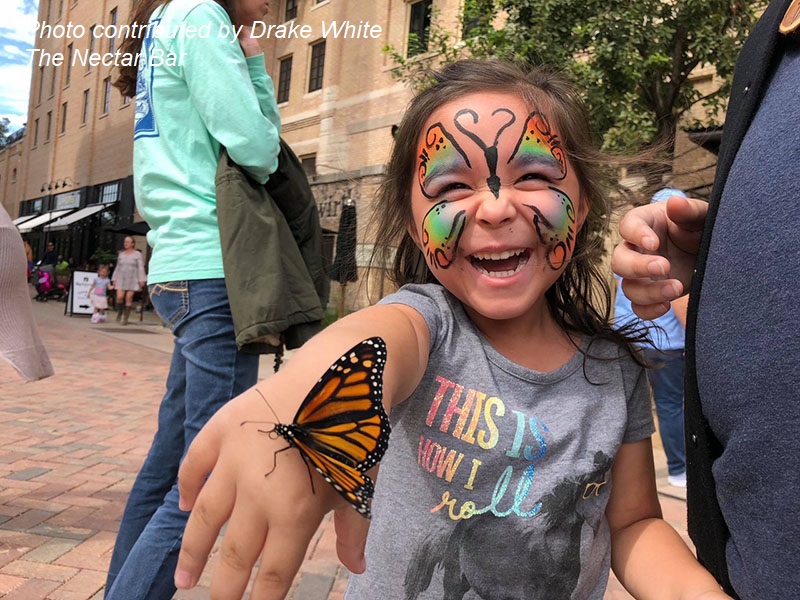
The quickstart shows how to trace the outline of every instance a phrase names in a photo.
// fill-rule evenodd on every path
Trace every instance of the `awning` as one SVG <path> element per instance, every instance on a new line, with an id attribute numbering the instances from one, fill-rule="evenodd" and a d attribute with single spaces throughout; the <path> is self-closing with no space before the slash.
<path id="1" fill-rule="evenodd" d="M 57 219 L 46 225 L 44 231 L 54 231 L 65 230 L 71 225 L 79 221 L 89 217 L 103 210 L 110 208 L 113 203 L 105 204 L 94 204 L 80 209 L 70 214 Z"/>
<path id="2" fill-rule="evenodd" d="M 27 233 L 38 227 L 46 224 L 53 220 L 63 216 L 72 211 L 74 209 L 66 209 L 62 210 L 59 210 L 48 212 L 28 221 L 23 222 L 18 228 L 20 233 Z"/>
<path id="3" fill-rule="evenodd" d="M 40 213 L 37 213 L 33 214 L 19 217 L 13 220 L 12 223 L 14 226 L 18 226 L 23 223 L 23 222 L 28 221 L 36 217 Z"/>

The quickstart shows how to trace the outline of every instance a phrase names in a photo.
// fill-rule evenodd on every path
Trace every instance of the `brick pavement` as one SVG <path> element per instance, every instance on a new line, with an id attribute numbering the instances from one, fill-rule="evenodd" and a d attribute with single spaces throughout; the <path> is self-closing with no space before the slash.
<path id="1" fill-rule="evenodd" d="M 156 412 L 168 370 L 171 336 L 152 315 L 123 329 L 114 323 L 91 325 L 87 317 L 64 317 L 62 303 L 33 304 L 40 330 L 56 370 L 55 378 L 24 384 L 10 367 L 0 360 L 0 597 L 4 600 L 101 600 L 107 566 L 127 494 L 149 446 L 155 427 Z M 347 574 L 335 559 L 335 539 L 330 521 L 325 522 L 315 536 L 289 597 L 298 600 L 342 600 Z M 655 450 L 664 515 L 685 536 L 685 506 L 679 491 L 667 486 L 663 451 Z M 196 589 L 175 594 L 177 600 L 197 600 L 208 598 L 209 571 Z M 612 579 L 605 600 L 626 600 L 631 597 Z M 270 372 L 270 359 L 263 360 L 261 374 Z M 212 567 L 218 552 L 218 543 L 211 556 Z"/>

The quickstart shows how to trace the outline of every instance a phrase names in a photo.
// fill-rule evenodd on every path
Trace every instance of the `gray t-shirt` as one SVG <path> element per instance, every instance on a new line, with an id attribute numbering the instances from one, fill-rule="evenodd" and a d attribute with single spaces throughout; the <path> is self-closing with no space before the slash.
<path id="1" fill-rule="evenodd" d="M 610 467 L 621 444 L 648 438 L 653 431 L 648 389 L 642 369 L 613 344 L 601 341 L 583 345 L 596 359 L 577 352 L 566 364 L 551 372 L 536 372 L 514 363 L 495 351 L 466 315 L 460 302 L 438 285 L 407 286 L 381 302 L 409 305 L 423 316 L 431 332 L 430 359 L 426 373 L 412 396 L 391 412 L 392 431 L 389 448 L 381 464 L 367 545 L 367 571 L 351 577 L 346 596 L 349 600 L 438 599 L 533 599 L 603 598 L 610 565 L 609 528 L 604 514 L 611 488 Z"/>

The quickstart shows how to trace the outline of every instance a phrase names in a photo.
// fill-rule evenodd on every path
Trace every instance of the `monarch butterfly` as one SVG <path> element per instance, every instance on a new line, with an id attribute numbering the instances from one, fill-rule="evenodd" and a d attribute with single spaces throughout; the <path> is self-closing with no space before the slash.
<path id="1" fill-rule="evenodd" d="M 276 423 L 272 429 L 263 433 L 282 437 L 290 444 L 278 453 L 296 447 L 307 466 L 311 465 L 349 502 L 365 517 L 370 518 L 370 502 L 374 489 L 373 481 L 364 472 L 379 462 L 388 446 L 390 424 L 382 403 L 382 387 L 383 371 L 386 360 L 386 345 L 382 338 L 372 337 L 359 343 L 343 355 L 322 375 L 300 406 L 291 424 Z"/>

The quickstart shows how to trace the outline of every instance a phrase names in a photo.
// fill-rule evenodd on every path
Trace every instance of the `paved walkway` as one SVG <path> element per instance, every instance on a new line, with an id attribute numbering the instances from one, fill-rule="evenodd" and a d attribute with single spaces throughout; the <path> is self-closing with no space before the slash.
<path id="1" fill-rule="evenodd" d="M 33 304 L 42 335 L 56 370 L 56 376 L 39 382 L 24 384 L 9 365 L 0 360 L 0 597 L 4 600 L 100 600 L 114 539 L 127 495 L 154 433 L 157 409 L 167 374 L 172 343 L 171 335 L 149 314 L 124 328 L 112 322 L 93 326 L 87 317 L 65 317 L 63 303 Z M 296 600 L 342 600 L 347 573 L 336 561 L 332 524 L 326 521 L 316 534 L 290 597 Z M 667 486 L 664 453 L 655 449 L 664 516 L 685 534 L 685 507 L 681 491 Z M 195 590 L 175 594 L 178 600 L 208 599 L 208 572 Z M 612 579 L 605 600 L 623 600 L 631 598 Z M 261 375 L 268 376 L 271 370 L 271 358 L 262 359 Z"/>

